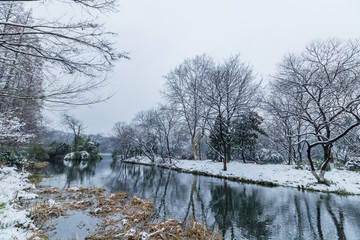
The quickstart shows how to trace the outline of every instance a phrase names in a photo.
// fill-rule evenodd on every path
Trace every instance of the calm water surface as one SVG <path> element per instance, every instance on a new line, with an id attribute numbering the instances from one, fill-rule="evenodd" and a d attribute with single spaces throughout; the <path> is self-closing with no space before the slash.
<path id="1" fill-rule="evenodd" d="M 183 221 L 193 218 L 212 229 L 216 227 L 226 239 L 352 239 L 360 239 L 360 196 L 341 197 L 333 194 L 302 192 L 296 189 L 279 187 L 273 188 L 237 183 L 215 178 L 187 174 L 154 167 L 122 163 L 115 161 L 109 156 L 105 156 L 101 162 L 90 164 L 87 168 L 75 167 L 68 167 L 64 165 L 51 165 L 45 170 L 54 176 L 45 180 L 42 185 L 63 188 L 78 186 L 88 187 L 92 186 L 103 187 L 110 192 L 121 190 L 145 199 L 151 200 L 155 203 L 157 210 L 156 218 L 161 219 L 165 217 L 179 219 Z M 82 238 L 79 227 L 86 222 L 94 220 L 90 218 L 76 216 L 69 219 L 59 219 L 57 235 L 51 239 L 64 239 L 72 237 L 76 231 Z M 62 232 L 63 227 L 67 230 Z"/>

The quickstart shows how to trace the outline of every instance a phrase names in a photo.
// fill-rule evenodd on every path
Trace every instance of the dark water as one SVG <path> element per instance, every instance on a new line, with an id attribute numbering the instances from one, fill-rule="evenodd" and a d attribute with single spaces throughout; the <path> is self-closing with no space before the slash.
<path id="1" fill-rule="evenodd" d="M 220 179 L 181 173 L 154 167 L 120 163 L 112 160 L 110 156 L 104 156 L 103 160 L 83 168 L 77 167 L 67 167 L 63 165 L 51 166 L 46 170 L 55 176 L 44 181 L 44 185 L 62 188 L 77 186 L 90 186 L 105 187 L 109 192 L 126 191 L 133 195 L 154 201 L 157 209 L 157 218 L 169 217 L 184 220 L 194 218 L 212 229 L 218 227 L 220 232 L 228 239 L 360 239 L 360 196 L 341 197 L 336 195 L 319 193 L 301 192 L 296 189 L 279 187 L 271 188 L 232 182 Z M 69 238 L 74 234 L 70 231 L 67 232 Z M 67 235 L 60 235 L 63 240 Z"/>

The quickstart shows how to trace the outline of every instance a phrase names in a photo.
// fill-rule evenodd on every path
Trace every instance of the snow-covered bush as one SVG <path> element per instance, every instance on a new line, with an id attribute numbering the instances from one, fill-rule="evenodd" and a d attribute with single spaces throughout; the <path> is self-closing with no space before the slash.
<path id="1" fill-rule="evenodd" d="M 345 165 L 345 169 L 346 169 L 350 171 L 359 171 L 360 169 L 360 157 L 350 157 L 350 159 Z"/>
<path id="2" fill-rule="evenodd" d="M 11 112 L 6 112 L 8 113 L 0 113 L 0 144 L 8 144 L 13 142 L 20 143 L 25 143 L 29 141 L 30 139 L 34 137 L 35 136 L 31 134 L 27 134 L 22 131 L 22 129 L 25 125 L 25 123 L 21 122 L 19 118 L 15 117 Z"/>
<path id="3" fill-rule="evenodd" d="M 269 149 L 267 149 L 263 148 L 259 150 L 257 154 L 257 158 L 259 162 L 270 163 L 279 164 L 284 162 L 284 160 L 283 156 L 279 153 Z"/>

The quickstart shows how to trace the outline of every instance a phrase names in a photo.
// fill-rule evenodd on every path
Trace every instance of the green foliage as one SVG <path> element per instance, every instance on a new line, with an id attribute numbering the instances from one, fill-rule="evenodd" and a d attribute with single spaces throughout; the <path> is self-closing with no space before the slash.
<path id="1" fill-rule="evenodd" d="M 222 129 L 223 132 L 226 133 L 228 132 L 228 128 L 222 123 L 219 117 L 217 117 L 213 126 L 213 130 L 214 129 L 211 133 L 209 137 L 210 139 L 210 144 L 212 148 L 209 154 L 208 155 L 211 159 L 223 161 L 222 160 L 221 154 L 224 155 L 222 147 L 222 138 L 220 129 Z"/>
<path id="2" fill-rule="evenodd" d="M 340 161 L 336 161 L 338 162 L 335 162 L 334 166 L 339 169 L 340 168 L 342 168 L 346 165 L 342 162 Z"/>
<path id="3" fill-rule="evenodd" d="M 6 203 L 4 202 L 3 201 L 0 205 L 0 209 L 4 209 L 6 207 Z"/>
<path id="4" fill-rule="evenodd" d="M 334 193 L 335 193 L 339 195 L 345 196 L 348 195 L 352 195 L 352 194 L 348 192 L 343 188 L 341 188 L 337 189 Z"/>
<path id="5" fill-rule="evenodd" d="M 3 146 L 1 146 L 0 149 L 0 161 L 1 161 L 8 165 L 14 165 L 18 167 L 22 166 L 25 162 L 25 158 L 23 153 L 19 151 L 17 151 L 11 148 Z"/>
<path id="6" fill-rule="evenodd" d="M 48 154 L 49 156 L 49 160 L 52 161 L 62 161 L 65 155 L 71 151 L 71 147 L 69 144 L 55 141 L 53 141 L 49 146 Z"/>
<path id="7" fill-rule="evenodd" d="M 295 169 L 305 169 L 304 163 L 301 161 L 296 161 L 295 164 L 296 164 Z"/>
<path id="8" fill-rule="evenodd" d="M 98 151 L 99 145 L 100 144 L 96 142 L 91 140 L 89 137 L 79 137 L 78 140 L 78 150 L 76 153 L 79 151 L 85 151 L 90 154 L 90 159 L 95 160 L 95 159 L 99 159 Z"/>
<path id="9" fill-rule="evenodd" d="M 213 148 L 208 157 L 218 160 L 220 159 L 220 153 L 224 156 L 225 154 L 223 150 L 223 140 L 231 142 L 229 151 L 233 155 L 240 155 L 244 158 L 248 157 L 253 159 L 255 155 L 255 148 L 257 143 L 258 135 L 266 135 L 266 133 L 260 126 L 263 120 L 256 112 L 249 112 L 242 115 L 228 124 L 226 124 L 218 117 L 215 121 L 213 126 L 213 130 L 210 135 L 210 144 L 212 148 Z"/>
<path id="10" fill-rule="evenodd" d="M 43 162 L 44 161 L 48 161 L 49 159 L 48 149 L 46 149 L 42 143 L 32 143 L 26 150 L 26 156 L 28 160 L 33 161 L 39 161 Z"/>

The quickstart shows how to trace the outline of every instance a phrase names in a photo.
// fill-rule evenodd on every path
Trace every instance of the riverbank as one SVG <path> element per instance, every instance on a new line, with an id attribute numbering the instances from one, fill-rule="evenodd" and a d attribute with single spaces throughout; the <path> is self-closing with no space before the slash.
<path id="1" fill-rule="evenodd" d="M 19 203 L 21 201 L 34 199 L 38 196 L 30 191 L 35 189 L 35 187 L 28 179 L 30 173 L 24 172 L 18 172 L 15 167 L 5 167 L 0 168 L 0 233 L 0 239 L 15 239 L 19 240 L 26 239 L 41 239 L 34 236 L 38 230 L 35 226 L 30 218 L 28 209 L 24 209 Z"/>
<path id="2" fill-rule="evenodd" d="M 1 183 L 0 188 L 0 239 L 32 240 L 51 239 L 94 239 L 98 240 L 107 239 L 167 239 L 171 238 L 184 239 L 208 239 L 219 240 L 223 239 L 215 228 L 213 232 L 201 224 L 193 220 L 185 222 L 173 219 L 154 219 L 157 211 L 153 202 L 136 197 L 120 191 L 110 193 L 103 188 L 92 187 L 86 188 L 79 186 L 61 189 L 32 184 L 28 179 L 34 176 L 25 171 L 19 171 L 14 167 L 1 167 L 0 172 Z"/>
<path id="3" fill-rule="evenodd" d="M 346 195 L 353 194 L 360 195 L 360 173 L 335 169 L 324 174 L 329 185 L 322 184 L 318 184 L 317 181 L 310 171 L 301 169 L 296 169 L 296 165 L 281 165 L 269 164 L 263 165 L 251 163 L 245 163 L 234 161 L 227 164 L 228 171 L 223 171 L 223 163 L 210 160 L 172 160 L 172 163 L 166 162 L 164 163 L 161 158 L 156 158 L 155 162 L 151 162 L 147 157 L 137 157 L 123 160 L 123 162 L 157 166 L 183 172 L 227 179 L 234 181 L 240 182 L 257 184 L 267 186 L 280 186 L 293 187 L 310 191 L 318 191 Z"/>

